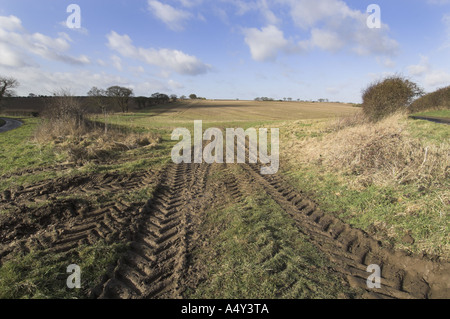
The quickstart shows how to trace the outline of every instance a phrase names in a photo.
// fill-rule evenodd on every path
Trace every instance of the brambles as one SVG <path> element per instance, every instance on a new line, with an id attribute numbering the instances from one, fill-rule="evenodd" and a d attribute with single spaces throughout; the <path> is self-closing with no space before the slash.
<path id="1" fill-rule="evenodd" d="M 37 135 L 38 139 L 52 139 L 64 136 L 72 135 L 81 135 L 88 130 L 88 122 L 85 117 L 87 112 L 84 106 L 75 97 L 71 95 L 69 91 L 61 90 L 61 91 L 54 93 L 54 98 L 50 99 L 46 108 L 42 115 L 44 122 L 40 127 Z"/>
<path id="2" fill-rule="evenodd" d="M 415 98 L 424 94 L 423 90 L 415 83 L 408 80 L 400 76 L 391 76 L 380 81 L 376 81 L 363 91 L 363 110 L 365 115 L 374 122 L 378 121 L 395 112 L 403 112 L 407 110 Z"/>

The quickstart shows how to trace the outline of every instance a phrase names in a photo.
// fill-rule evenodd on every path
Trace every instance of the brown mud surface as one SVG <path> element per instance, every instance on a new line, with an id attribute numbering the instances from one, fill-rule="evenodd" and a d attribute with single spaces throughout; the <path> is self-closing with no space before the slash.
<path id="1" fill-rule="evenodd" d="M 225 164 L 170 164 L 161 171 L 146 171 L 130 174 L 88 174 L 70 178 L 61 178 L 3 192 L 0 197 L 0 209 L 7 212 L 0 215 L 0 266 L 17 253 L 26 253 L 36 249 L 47 249 L 51 252 L 67 252 L 83 244 L 93 244 L 100 240 L 110 243 L 123 242 L 128 243 L 128 250 L 90 292 L 89 298 L 182 298 L 187 288 L 193 289 L 205 274 L 198 271 L 200 261 L 193 258 L 192 252 L 201 245 L 205 237 L 214 235 L 198 232 L 206 211 L 226 194 L 237 202 L 243 200 L 251 187 L 257 183 L 289 215 L 299 231 L 327 256 L 334 266 L 332 271 L 342 276 L 351 287 L 361 289 L 361 298 L 450 298 L 450 266 L 448 262 L 424 256 L 415 256 L 383 246 L 363 231 L 350 227 L 330 213 L 324 212 L 312 201 L 288 184 L 280 174 L 270 175 L 260 175 L 260 165 L 240 164 L 243 173 L 237 174 Z M 153 197 L 145 203 L 122 200 L 95 205 L 82 196 L 98 198 L 105 192 L 135 191 L 145 187 L 153 187 Z M 368 289 L 366 282 L 368 276 L 367 267 L 373 263 L 381 267 L 381 289 Z M 225 177 L 219 180 L 209 178 L 214 172 L 222 172 Z"/>

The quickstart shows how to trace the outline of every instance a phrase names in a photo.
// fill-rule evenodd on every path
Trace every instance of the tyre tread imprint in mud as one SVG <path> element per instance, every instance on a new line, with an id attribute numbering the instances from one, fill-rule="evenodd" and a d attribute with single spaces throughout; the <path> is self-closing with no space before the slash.
<path id="1" fill-rule="evenodd" d="M 246 164 L 242 166 L 248 175 L 241 179 L 250 179 L 262 185 L 266 191 L 294 220 L 300 232 L 308 236 L 315 245 L 324 252 L 334 264 L 334 269 L 346 277 L 351 286 L 365 291 L 364 298 L 398 298 L 402 299 L 421 298 L 435 298 L 450 297 L 448 283 L 445 282 L 445 278 L 449 279 L 450 271 L 449 263 L 443 262 L 436 262 L 416 256 L 411 256 L 405 252 L 393 250 L 384 246 L 361 230 L 352 228 L 330 213 L 325 213 L 313 202 L 304 197 L 304 195 L 296 190 L 278 174 L 272 175 L 260 175 L 260 167 L 252 164 Z M 371 273 L 367 272 L 367 267 L 372 264 L 379 265 L 381 269 L 381 289 L 368 289 L 367 280 Z"/>
<path id="2" fill-rule="evenodd" d="M 92 297 L 111 299 L 164 298 L 182 298 L 184 287 L 183 282 L 188 271 L 189 240 L 192 232 L 191 227 L 196 214 L 201 213 L 205 206 L 205 201 L 201 199 L 206 187 L 206 180 L 210 165 L 192 164 L 169 165 L 169 167 L 163 175 L 160 183 L 154 192 L 154 196 L 141 211 L 142 216 L 139 229 L 134 235 L 128 251 L 119 261 L 111 277 L 94 289 Z"/>

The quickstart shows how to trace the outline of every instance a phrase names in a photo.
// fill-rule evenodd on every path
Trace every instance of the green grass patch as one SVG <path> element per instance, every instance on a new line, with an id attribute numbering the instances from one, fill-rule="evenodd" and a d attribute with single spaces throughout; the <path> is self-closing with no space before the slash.
<path id="1" fill-rule="evenodd" d="M 413 137 L 429 142 L 436 143 L 434 144 L 448 143 L 450 140 L 450 132 L 449 125 L 422 120 L 408 120 L 408 130 Z"/>
<path id="2" fill-rule="evenodd" d="M 54 254 L 47 251 L 35 251 L 25 255 L 21 255 L 3 264 L 0 269 L 0 299 L 71 299 L 75 298 L 79 299 L 86 298 L 89 290 L 99 283 L 102 276 L 107 273 L 109 265 L 114 264 L 125 250 L 126 246 L 123 244 L 118 244 L 108 245 L 100 242 L 91 246 L 83 246 L 69 253 Z M 81 289 L 68 289 L 66 283 L 70 273 L 67 273 L 67 267 L 72 264 L 77 264 L 81 269 Z"/>
<path id="3" fill-rule="evenodd" d="M 2 119 L 0 119 L 0 127 L 1 127 L 7 123 Z"/>
<path id="4" fill-rule="evenodd" d="M 0 175 L 14 172 L 14 171 L 34 168 L 51 165 L 64 159 L 63 155 L 55 153 L 51 145 L 40 145 L 33 140 L 34 132 L 40 120 L 36 118 L 28 118 L 21 120 L 25 123 L 20 128 L 0 134 L 0 149 L 2 150 L 0 154 Z"/>
<path id="5" fill-rule="evenodd" d="M 422 112 L 412 114 L 412 116 L 420 116 L 431 117 L 450 118 L 450 109 L 446 109 L 444 110 L 437 110 Z"/>
<path id="6" fill-rule="evenodd" d="M 254 299 L 275 299 L 280 298 L 287 299 L 344 298 L 351 296 L 355 293 L 346 288 L 341 280 L 329 270 L 331 265 L 303 235 L 299 233 L 289 216 L 272 200 L 262 193 L 248 194 L 244 204 L 229 205 L 207 212 L 203 231 L 216 230 L 218 235 L 208 238 L 207 247 L 193 254 L 206 266 L 207 278 L 195 291 L 188 291 L 186 298 L 203 299 L 233 299 L 237 298 Z"/>

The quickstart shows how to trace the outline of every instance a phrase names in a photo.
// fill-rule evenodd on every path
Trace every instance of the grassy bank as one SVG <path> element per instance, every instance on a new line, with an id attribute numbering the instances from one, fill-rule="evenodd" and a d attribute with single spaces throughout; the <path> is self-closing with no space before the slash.
<path id="1" fill-rule="evenodd" d="M 412 252 L 439 255 L 448 260 L 450 254 L 448 205 L 450 200 L 448 172 L 449 157 L 448 126 L 429 122 L 408 120 L 404 117 L 395 117 L 376 125 L 361 123 L 337 129 L 334 122 L 323 123 L 286 124 L 282 144 L 283 172 L 294 186 L 304 191 L 325 210 L 333 212 L 347 223 L 364 230 L 385 243 L 399 249 L 404 249 Z"/>

